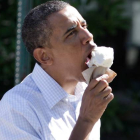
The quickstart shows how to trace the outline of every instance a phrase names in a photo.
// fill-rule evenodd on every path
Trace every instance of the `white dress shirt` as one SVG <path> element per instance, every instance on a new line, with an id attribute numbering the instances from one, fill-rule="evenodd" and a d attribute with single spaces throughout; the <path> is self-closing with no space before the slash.
<path id="1" fill-rule="evenodd" d="M 10 90 L 6 93 L 0 102 L 0 140 L 68 140 L 72 130 L 75 124 L 78 117 L 81 104 L 81 99 L 84 91 L 87 85 L 84 83 L 78 83 L 75 90 L 75 95 L 71 95 L 67 94 L 59 84 L 52 78 L 37 64 L 36 64 L 34 69 L 32 73 L 25 78 L 21 83 Z M 100 119 L 94 126 L 89 138 L 89 140 L 100 140 Z"/>

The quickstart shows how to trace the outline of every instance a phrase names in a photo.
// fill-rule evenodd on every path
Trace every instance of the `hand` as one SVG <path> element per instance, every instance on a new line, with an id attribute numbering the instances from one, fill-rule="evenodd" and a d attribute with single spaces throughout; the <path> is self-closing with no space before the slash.
<path id="1" fill-rule="evenodd" d="M 101 117 L 105 110 L 108 104 L 114 97 L 115 96 L 111 93 L 112 91 L 112 90 L 107 81 L 109 78 L 110 77 L 106 74 L 103 75 L 95 79 L 92 79 L 85 91 L 84 95 L 83 96 L 80 112 L 80 113 L 79 117 L 84 121 L 94 125 Z"/>
<path id="2" fill-rule="evenodd" d="M 69 139 L 70 140 L 77 140 L 77 136 L 78 138 L 78 140 L 87 140 L 90 133 L 95 123 L 100 119 L 106 108 L 108 104 L 114 97 L 112 93 L 111 94 L 112 90 L 110 86 L 109 86 L 108 82 L 112 81 L 108 75 L 106 74 L 103 75 L 97 78 L 91 80 L 91 81 L 86 89 L 82 99 L 82 102 L 79 117 L 77 121 Z"/>

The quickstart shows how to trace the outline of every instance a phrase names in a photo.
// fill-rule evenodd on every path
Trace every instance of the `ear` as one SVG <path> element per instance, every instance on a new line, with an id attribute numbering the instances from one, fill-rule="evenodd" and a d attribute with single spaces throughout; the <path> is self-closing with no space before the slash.
<path id="1" fill-rule="evenodd" d="M 53 59 L 52 54 L 50 50 L 47 50 L 50 48 L 36 48 L 33 53 L 34 58 L 35 58 L 39 63 L 47 65 L 52 65 L 53 61 Z"/>

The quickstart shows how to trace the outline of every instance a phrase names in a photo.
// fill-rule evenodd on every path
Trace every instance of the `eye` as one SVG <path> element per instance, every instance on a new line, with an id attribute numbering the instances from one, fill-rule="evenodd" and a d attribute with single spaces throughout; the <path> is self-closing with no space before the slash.
<path id="1" fill-rule="evenodd" d="M 71 36 L 76 33 L 76 30 L 74 30 L 71 32 L 70 33 L 68 36 L 68 37 Z"/>
<path id="2" fill-rule="evenodd" d="M 88 25 L 86 24 L 85 24 L 81 26 L 85 29 L 87 29 Z"/>

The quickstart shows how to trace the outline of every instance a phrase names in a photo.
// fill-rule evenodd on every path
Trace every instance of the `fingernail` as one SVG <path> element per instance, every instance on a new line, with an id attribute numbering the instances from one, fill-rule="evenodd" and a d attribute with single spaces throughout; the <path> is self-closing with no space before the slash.
<path id="1" fill-rule="evenodd" d="M 105 74 L 97 78 L 95 79 L 99 81 L 101 81 L 99 80 L 105 79 L 109 77 L 107 74 Z"/>
<path id="2" fill-rule="evenodd" d="M 106 74 L 105 74 L 101 77 L 103 78 L 107 78 L 110 77 Z"/>

